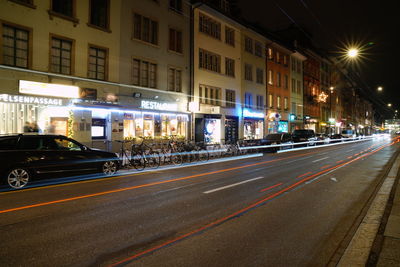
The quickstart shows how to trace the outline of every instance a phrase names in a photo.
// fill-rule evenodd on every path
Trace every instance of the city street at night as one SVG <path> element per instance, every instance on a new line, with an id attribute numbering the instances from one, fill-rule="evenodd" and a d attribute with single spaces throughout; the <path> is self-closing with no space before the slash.
<path id="1" fill-rule="evenodd" d="M 388 137 L 276 154 L 268 154 L 258 157 L 158 171 L 128 174 L 115 177 L 30 188 L 18 191 L 0 193 L 0 234 L 4 244 L 0 256 L 2 266 L 106 266 L 116 264 L 132 266 L 298 266 L 335 264 L 339 260 L 365 211 L 369 199 L 373 198 L 394 158 L 398 148 L 397 139 Z"/>
<path id="2" fill-rule="evenodd" d="M 88 266 L 199 267 L 400 267 L 400 101 L 397 36 L 399 26 L 396 1 L 240 0 L 0 0 L 0 267 L 84 267 Z"/>

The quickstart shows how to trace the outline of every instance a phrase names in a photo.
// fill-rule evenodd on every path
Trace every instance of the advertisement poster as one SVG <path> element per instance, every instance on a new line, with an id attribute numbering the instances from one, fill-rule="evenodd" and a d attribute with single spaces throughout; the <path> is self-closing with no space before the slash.
<path id="1" fill-rule="evenodd" d="M 205 119 L 205 131 L 204 129 L 205 135 L 205 143 L 209 144 L 214 143 L 219 143 L 221 139 L 221 120 L 219 119 Z"/>

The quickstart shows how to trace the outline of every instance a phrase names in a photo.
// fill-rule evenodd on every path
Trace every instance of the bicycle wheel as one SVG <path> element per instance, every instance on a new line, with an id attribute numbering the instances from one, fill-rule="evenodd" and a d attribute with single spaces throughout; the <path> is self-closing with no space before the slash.
<path id="1" fill-rule="evenodd" d="M 133 165 L 135 169 L 139 171 L 143 170 L 146 166 L 146 162 L 144 158 L 141 154 L 136 154 L 131 157 L 131 165 Z"/>
<path id="2" fill-rule="evenodd" d="M 205 162 L 209 160 L 209 153 L 208 151 L 204 149 L 200 149 L 199 151 L 198 149 L 198 157 L 201 162 Z"/>
<path id="3" fill-rule="evenodd" d="M 150 168 L 158 168 L 160 165 L 160 156 L 158 152 L 150 152 L 152 153 L 148 153 L 145 155 L 146 159 L 146 165 L 147 163 Z"/>
<path id="4" fill-rule="evenodd" d="M 183 164 L 183 160 L 182 155 L 178 152 L 172 152 L 170 155 L 170 160 L 172 164 L 177 165 L 181 165 Z"/>

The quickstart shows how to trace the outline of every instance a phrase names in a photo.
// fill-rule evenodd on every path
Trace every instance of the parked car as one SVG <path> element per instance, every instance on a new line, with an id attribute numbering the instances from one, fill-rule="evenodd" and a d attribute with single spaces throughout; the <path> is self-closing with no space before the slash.
<path id="1" fill-rule="evenodd" d="M 343 137 L 344 138 L 351 138 L 355 139 L 356 138 L 356 134 L 354 130 L 348 129 L 346 130 L 342 130 L 341 134 Z"/>
<path id="2" fill-rule="evenodd" d="M 260 142 L 261 145 L 276 145 L 285 144 L 285 146 L 272 147 L 270 148 L 264 149 L 264 151 L 270 151 L 275 152 L 282 149 L 288 149 L 293 148 L 293 142 L 291 134 L 287 133 L 277 133 L 273 134 L 269 134 L 263 139 Z"/>
<path id="3" fill-rule="evenodd" d="M 120 161 L 117 155 L 114 153 L 92 149 L 70 138 L 59 135 L 34 135 L 21 134 L 17 135 L 0 136 L 0 174 L 1 182 L 8 185 L 13 188 L 20 189 L 33 180 L 44 178 L 62 177 L 92 173 L 101 173 L 108 176 L 116 173 L 120 166 Z"/>
<path id="4" fill-rule="evenodd" d="M 344 140 L 342 139 L 344 139 L 343 135 L 339 134 L 332 134 L 330 138 L 331 138 L 331 143 L 343 142 Z"/>
<path id="5" fill-rule="evenodd" d="M 294 130 L 292 134 L 293 141 L 296 143 L 303 142 L 308 142 L 307 146 L 315 145 L 316 144 L 315 141 L 317 141 L 317 138 L 314 132 L 314 130 L 308 129 L 296 129 L 298 130 Z"/>
<path id="6" fill-rule="evenodd" d="M 320 145 L 323 144 L 329 144 L 330 142 L 330 136 L 327 134 L 321 133 L 317 133 L 316 136 L 318 142 L 316 143 Z"/>

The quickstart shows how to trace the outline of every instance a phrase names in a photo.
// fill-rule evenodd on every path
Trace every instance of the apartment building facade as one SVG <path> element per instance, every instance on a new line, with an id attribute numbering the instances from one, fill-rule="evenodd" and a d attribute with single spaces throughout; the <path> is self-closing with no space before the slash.
<path id="1" fill-rule="evenodd" d="M 188 103 L 190 91 L 190 5 L 183 1 L 135 1 L 123 0 L 120 19 L 121 25 L 121 35 L 119 40 L 120 58 L 120 97 L 130 110 L 119 114 L 118 122 L 123 124 L 123 133 L 119 138 L 134 138 L 143 137 L 152 139 L 174 137 L 185 139 L 191 139 L 190 126 L 190 115 L 188 111 Z"/>
<path id="2" fill-rule="evenodd" d="M 293 132 L 296 129 L 303 129 L 304 125 L 303 110 L 304 105 L 303 102 L 303 62 L 307 58 L 296 50 L 290 57 L 290 109 L 289 122 L 290 120 L 289 132 Z"/>
<path id="3" fill-rule="evenodd" d="M 242 104 L 243 130 L 243 139 L 248 140 L 253 140 L 262 139 L 265 134 L 266 89 L 265 91 L 266 82 L 265 78 L 266 68 L 265 46 L 267 39 L 256 32 L 248 28 L 243 28 L 241 36 L 242 49 L 241 54 L 242 64 L 241 69 L 242 73 L 241 94 L 241 98 L 245 101 Z"/>
<path id="4" fill-rule="evenodd" d="M 195 127 L 195 141 L 203 141 L 207 144 L 235 141 L 239 137 L 243 137 L 243 128 L 239 126 L 239 122 L 242 121 L 241 94 L 241 48 L 241 25 L 219 12 L 204 4 L 200 4 L 193 7 L 193 96 L 191 103 Z"/>
<path id="5" fill-rule="evenodd" d="M 0 125 L 0 133 L 5 134 L 23 132 L 31 124 L 41 132 L 68 135 L 86 144 L 91 145 L 94 137 L 111 137 L 119 127 L 111 124 L 112 118 L 108 118 L 108 122 L 100 123 L 95 119 L 97 113 L 102 113 L 102 103 L 113 106 L 118 102 L 119 80 L 119 45 L 115 40 L 119 39 L 121 1 L 115 0 L 111 6 L 109 1 L 95 1 L 91 0 L 79 1 L 61 1 L 31 0 L 27 1 L 1 1 L 0 50 L 0 111 L 2 115 Z"/>
<path id="6" fill-rule="evenodd" d="M 290 56 L 292 51 L 276 43 L 269 43 L 267 46 L 266 66 L 267 76 L 267 111 L 267 133 L 289 132 L 289 119 L 290 109 L 289 105 L 290 97 L 289 83 L 290 79 Z"/>
<path id="7" fill-rule="evenodd" d="M 303 100 L 304 110 L 303 108 L 304 116 L 304 127 L 319 132 L 320 130 L 321 112 L 320 103 L 327 100 L 325 94 L 321 94 L 320 83 L 320 69 L 321 63 L 320 56 L 308 49 L 303 51 L 304 55 L 308 58 L 303 62 Z"/>

